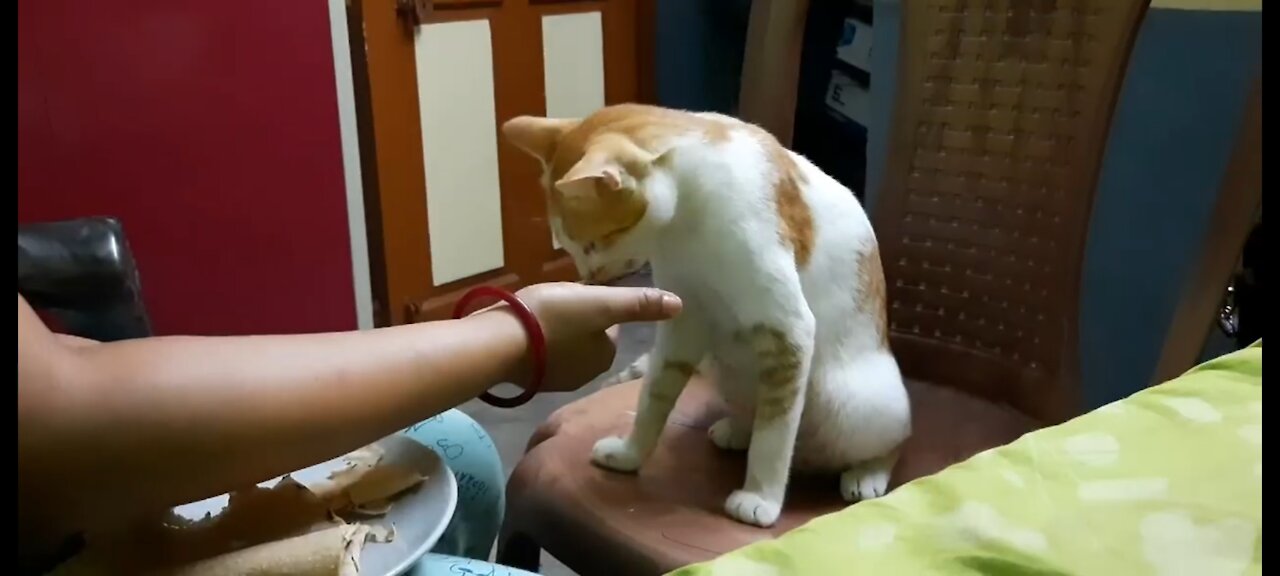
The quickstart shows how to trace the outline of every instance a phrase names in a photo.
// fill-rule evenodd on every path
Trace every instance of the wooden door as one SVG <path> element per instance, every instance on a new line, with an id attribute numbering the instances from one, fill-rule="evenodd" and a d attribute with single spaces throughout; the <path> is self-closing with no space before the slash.
<path id="1" fill-rule="evenodd" d="M 536 162 L 502 140 L 498 131 L 503 122 L 518 115 L 582 116 L 606 104 L 651 100 L 652 0 L 436 0 L 415 26 L 406 11 L 397 12 L 397 0 L 349 0 L 351 33 L 358 103 L 375 314 L 382 325 L 446 318 L 454 302 L 471 287 L 485 283 L 513 290 L 534 282 L 575 279 L 576 273 L 566 254 L 552 244 Z"/>

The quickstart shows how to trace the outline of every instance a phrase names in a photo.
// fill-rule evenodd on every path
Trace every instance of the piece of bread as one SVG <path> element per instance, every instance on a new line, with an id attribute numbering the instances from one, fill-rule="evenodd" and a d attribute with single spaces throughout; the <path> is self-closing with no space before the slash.
<path id="1" fill-rule="evenodd" d="M 174 569 L 155 572 L 154 576 L 355 576 L 358 572 L 359 555 L 369 533 L 369 527 L 360 525 L 343 525 L 282 540 L 273 541 L 213 557 Z"/>

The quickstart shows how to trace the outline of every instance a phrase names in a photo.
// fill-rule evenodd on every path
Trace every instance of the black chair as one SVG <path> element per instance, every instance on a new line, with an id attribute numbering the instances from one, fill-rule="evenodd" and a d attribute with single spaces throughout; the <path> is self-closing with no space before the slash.
<path id="1" fill-rule="evenodd" d="M 74 220 L 18 225 L 18 292 L 36 309 L 50 316 L 67 333 L 100 341 L 111 341 L 143 337 L 151 335 L 150 323 L 143 302 L 138 272 L 120 222 L 110 217 L 93 217 Z"/>

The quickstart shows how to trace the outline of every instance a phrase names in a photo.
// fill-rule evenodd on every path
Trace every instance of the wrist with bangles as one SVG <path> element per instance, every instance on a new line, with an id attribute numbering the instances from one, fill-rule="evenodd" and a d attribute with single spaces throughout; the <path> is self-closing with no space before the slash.
<path id="1" fill-rule="evenodd" d="M 482 299 L 489 303 L 495 300 L 506 303 L 509 309 L 516 317 L 524 329 L 529 342 L 530 356 L 532 360 L 532 370 L 527 384 L 518 396 L 503 398 L 486 391 L 479 396 L 482 401 L 495 407 L 510 408 L 521 406 L 533 398 L 541 389 L 546 373 L 547 356 L 545 335 L 538 320 L 529 307 L 515 295 L 505 290 L 490 286 L 479 286 L 468 291 L 458 301 L 453 310 L 453 318 L 458 319 L 465 317 L 473 304 Z"/>

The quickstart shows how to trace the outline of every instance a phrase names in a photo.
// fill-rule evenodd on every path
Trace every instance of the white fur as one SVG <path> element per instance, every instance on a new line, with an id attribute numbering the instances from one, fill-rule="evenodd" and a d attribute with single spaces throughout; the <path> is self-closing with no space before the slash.
<path id="1" fill-rule="evenodd" d="M 884 494 L 896 449 L 910 433 L 909 403 L 895 359 L 882 344 L 876 317 L 860 304 L 859 262 L 877 243 L 870 223 L 852 192 L 799 155 L 791 154 L 807 181 L 801 192 L 813 217 L 814 243 L 809 263 L 799 270 L 791 247 L 782 240 L 774 193 L 777 174 L 758 135 L 735 120 L 714 116 L 738 124 L 726 141 L 711 143 L 695 136 L 679 142 L 638 186 L 648 196 L 649 208 L 645 218 L 612 249 L 585 255 L 562 234 L 553 218 L 552 226 L 581 269 L 618 267 L 621 261 L 642 259 L 651 263 L 656 285 L 679 295 L 685 304 L 681 317 L 661 324 L 647 372 L 639 361 L 626 374 L 648 373 L 632 434 L 625 439 L 605 438 L 594 447 L 593 459 L 602 467 L 634 472 L 652 451 L 675 400 L 688 380 L 679 370 L 663 370 L 670 361 L 708 366 L 716 371 L 719 390 L 738 414 L 711 427 L 710 439 L 725 449 L 749 448 L 747 481 L 726 502 L 726 512 L 740 521 L 761 526 L 773 525 L 780 512 L 792 462 L 799 468 L 844 472 L 840 490 L 847 499 L 871 498 Z M 780 328 L 802 352 L 802 366 L 797 388 L 799 395 L 790 414 L 767 423 L 752 424 L 759 369 L 756 355 L 733 334 L 759 324 Z"/>

